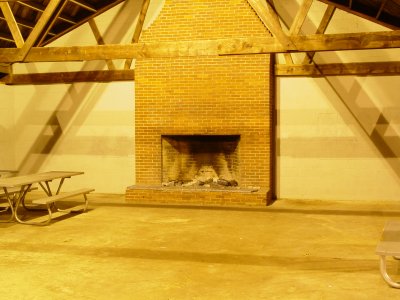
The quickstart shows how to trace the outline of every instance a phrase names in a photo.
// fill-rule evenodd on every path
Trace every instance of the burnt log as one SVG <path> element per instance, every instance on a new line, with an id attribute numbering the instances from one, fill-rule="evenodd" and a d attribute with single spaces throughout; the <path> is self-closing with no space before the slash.
<path id="1" fill-rule="evenodd" d="M 231 187 L 232 186 L 234 187 L 238 186 L 238 182 L 237 181 L 233 179 L 234 180 L 230 180 L 229 182 Z"/>
<path id="2" fill-rule="evenodd" d="M 217 184 L 224 186 L 230 186 L 230 182 L 226 180 L 222 179 L 218 179 Z"/>

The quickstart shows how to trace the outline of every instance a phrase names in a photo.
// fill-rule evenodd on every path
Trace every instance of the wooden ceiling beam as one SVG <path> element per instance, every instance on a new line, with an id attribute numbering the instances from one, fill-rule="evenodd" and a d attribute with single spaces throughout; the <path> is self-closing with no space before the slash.
<path id="1" fill-rule="evenodd" d="M 9 85 L 36 85 L 59 84 L 70 84 L 78 82 L 104 82 L 127 81 L 134 81 L 135 77 L 134 70 L 100 70 L 98 71 L 90 71 L 68 72 L 35 73 L 27 74 L 17 74 L 9 75 L 0 79 L 0 82 Z"/>
<path id="2" fill-rule="evenodd" d="M 100 60 L 157 57 L 171 57 L 217 55 L 253 54 L 270 53 L 284 53 L 288 51 L 275 38 L 267 37 L 265 38 L 244 38 L 188 41 L 174 42 L 143 43 L 123 45 L 109 45 L 73 47 L 44 47 L 40 48 L 34 47 L 25 58 L 24 62 L 43 62 Z M 387 31 L 363 33 L 341 34 L 320 34 L 295 36 L 291 37 L 296 48 L 290 51 L 291 52 L 333 51 L 396 48 L 400 48 L 400 30 L 395 31 Z M 8 48 L 2 48 L 0 51 L 0 62 L 7 63 L 12 63 L 19 62 L 18 49 Z"/>
<path id="3" fill-rule="evenodd" d="M 396 75 L 400 75 L 400 61 L 395 62 L 354 63 L 342 64 L 322 64 L 317 66 L 313 65 L 275 65 L 275 75 L 282 77 L 302 77 L 346 76 L 350 75 L 355 76 L 371 76 Z M 134 70 L 103 70 L 101 71 L 58 72 L 46 73 L 14 74 L 3 77 L 0 82 L 9 85 L 34 85 L 57 84 L 68 84 L 78 82 L 102 82 L 125 81 L 135 81 Z M 0 64 L 0 73 L 9 73 L 9 65 Z"/>
<path id="4" fill-rule="evenodd" d="M 303 76 L 311 77 L 338 76 L 350 75 L 361 76 L 395 75 L 400 75 L 400 61 L 394 61 L 392 62 L 347 63 L 335 64 L 319 64 L 318 66 L 309 64 L 305 65 L 287 65 L 285 64 L 275 65 L 275 76 Z"/>
<path id="5" fill-rule="evenodd" d="M 0 8 L 6 20 L 8 26 L 13 37 L 15 43 L 18 48 L 21 48 L 24 44 L 24 40 L 18 26 L 13 13 L 9 4 L 10 3 L 0 3 Z"/>

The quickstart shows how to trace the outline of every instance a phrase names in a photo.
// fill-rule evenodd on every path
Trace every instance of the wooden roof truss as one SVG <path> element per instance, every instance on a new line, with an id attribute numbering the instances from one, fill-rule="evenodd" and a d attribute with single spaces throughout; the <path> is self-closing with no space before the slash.
<path id="1" fill-rule="evenodd" d="M 314 0 L 303 0 L 294 19 L 289 26 L 281 17 L 275 8 L 273 0 L 247 0 L 274 37 L 256 38 L 249 37 L 237 39 L 203 40 L 172 42 L 138 43 L 150 1 L 143 0 L 140 15 L 130 44 L 120 44 L 106 45 L 93 18 L 125 0 L 98 1 L 94 0 L 54 0 L 32 1 L 0 0 L 0 74 L 0 81 L 7 84 L 32 84 L 69 83 L 81 81 L 105 81 L 134 80 L 134 71 L 130 69 L 134 59 L 149 57 L 165 57 L 211 55 L 253 54 L 264 53 L 282 53 L 285 57 L 285 64 L 276 64 L 275 71 L 276 76 L 316 76 L 339 75 L 378 75 L 399 74 L 400 62 L 384 62 L 318 65 L 314 61 L 315 52 L 353 50 L 400 48 L 400 32 L 398 22 L 400 18 L 400 0 L 365 1 L 355 0 L 320 1 L 327 4 L 326 10 L 314 34 L 302 34 L 302 28 Z M 12 74 L 11 65 L 15 63 L 88 61 L 103 60 L 107 61 L 108 70 L 35 74 Z M 349 12 L 376 22 L 387 27 L 387 31 L 338 34 L 326 34 L 325 32 L 336 9 L 344 9 Z M 56 39 L 88 21 L 98 45 L 75 47 L 52 47 L 48 45 Z M 292 53 L 305 53 L 301 64 L 294 64 Z M 125 59 L 123 70 L 117 70 L 113 62 L 116 59 Z M 376 10 L 371 14 L 372 6 Z"/>

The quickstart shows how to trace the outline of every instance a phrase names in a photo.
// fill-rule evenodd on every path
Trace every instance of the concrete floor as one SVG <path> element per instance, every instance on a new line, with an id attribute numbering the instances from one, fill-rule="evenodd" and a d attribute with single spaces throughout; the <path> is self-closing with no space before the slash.
<path id="1" fill-rule="evenodd" d="M 386 220 L 400 218 L 400 204 L 395 202 L 298 201 L 294 200 L 279 200 L 270 207 L 257 209 L 233 208 L 202 208 L 171 206 L 167 207 L 128 205 L 123 202 L 123 196 L 101 195 L 92 194 L 90 198 L 92 208 L 87 213 L 74 215 L 57 221 L 46 227 L 31 226 L 12 223 L 0 224 L 1 239 L 0 250 L 0 299 L 7 299 L 297 299 L 400 299 L 400 291 L 387 286 L 380 276 L 375 248 Z M 390 261 L 390 272 L 397 273 L 397 262 Z"/>

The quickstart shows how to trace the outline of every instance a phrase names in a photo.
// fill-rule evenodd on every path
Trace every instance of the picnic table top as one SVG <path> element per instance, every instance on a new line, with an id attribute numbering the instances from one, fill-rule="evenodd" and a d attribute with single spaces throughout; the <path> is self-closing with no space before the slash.
<path id="1" fill-rule="evenodd" d="M 84 172 L 64 171 L 50 171 L 46 172 L 31 174 L 24 175 L 4 178 L 0 178 L 0 187 L 6 187 L 6 188 L 25 185 L 40 182 L 50 181 L 55 179 L 66 178 L 73 176 L 78 175 L 84 174 Z"/>

